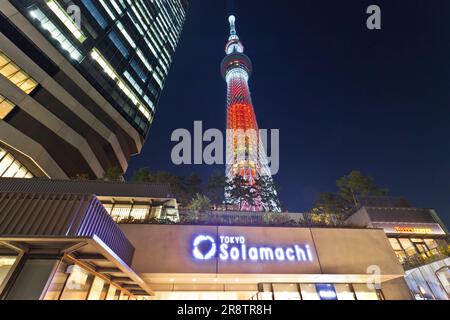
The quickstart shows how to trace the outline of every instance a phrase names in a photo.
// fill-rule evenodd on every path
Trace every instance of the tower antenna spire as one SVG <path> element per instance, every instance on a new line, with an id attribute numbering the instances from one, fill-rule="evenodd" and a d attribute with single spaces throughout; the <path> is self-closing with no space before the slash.
<path id="1" fill-rule="evenodd" d="M 234 15 L 230 15 L 229 17 L 230 29 L 230 38 L 235 38 L 237 37 L 236 24 L 236 19 Z"/>

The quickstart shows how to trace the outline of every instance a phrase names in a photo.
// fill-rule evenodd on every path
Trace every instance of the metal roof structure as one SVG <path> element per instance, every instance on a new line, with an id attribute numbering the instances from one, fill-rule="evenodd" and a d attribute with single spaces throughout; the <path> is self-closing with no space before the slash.
<path id="1" fill-rule="evenodd" d="M 91 194 L 104 197 L 119 197 L 142 198 L 156 198 L 165 199 L 174 198 L 171 192 L 170 184 L 158 183 L 143 183 L 85 180 L 59 180 L 37 179 L 28 179 L 0 178 L 0 192 L 42 193 L 84 194 Z"/>

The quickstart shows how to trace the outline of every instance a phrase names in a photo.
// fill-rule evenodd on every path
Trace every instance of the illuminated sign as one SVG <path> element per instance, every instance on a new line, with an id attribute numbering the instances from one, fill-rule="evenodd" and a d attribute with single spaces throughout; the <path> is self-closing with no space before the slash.
<path id="1" fill-rule="evenodd" d="M 200 260 L 210 260 L 214 258 L 218 258 L 222 261 L 242 261 L 259 262 L 264 261 L 309 262 L 313 262 L 313 256 L 309 245 L 303 245 L 295 244 L 291 246 L 272 246 L 250 245 L 244 236 L 219 236 L 217 240 L 208 235 L 199 235 L 194 238 L 192 253 L 195 259 Z M 215 243 L 219 241 L 219 246 Z"/>
<path id="2" fill-rule="evenodd" d="M 432 229 L 430 228 L 422 228 L 404 227 L 400 227 L 396 226 L 398 227 L 394 227 L 394 230 L 399 233 L 404 233 L 423 234 L 432 234 L 434 233 Z"/>
<path id="3" fill-rule="evenodd" d="M 321 300 L 338 300 L 337 294 L 335 289 L 333 285 L 331 284 L 316 284 L 316 289 L 319 296 Z"/>

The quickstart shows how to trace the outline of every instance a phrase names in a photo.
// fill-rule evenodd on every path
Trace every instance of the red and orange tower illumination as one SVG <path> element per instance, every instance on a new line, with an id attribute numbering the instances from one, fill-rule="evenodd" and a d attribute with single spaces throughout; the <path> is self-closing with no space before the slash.
<path id="1" fill-rule="evenodd" d="M 249 88 L 248 81 L 252 72 L 252 63 L 249 57 L 244 54 L 244 47 L 237 34 L 234 15 L 229 17 L 230 27 L 230 36 L 225 49 L 226 55 L 221 65 L 221 71 L 223 76 L 227 83 L 228 92 L 227 95 L 227 153 L 226 176 L 230 180 L 239 175 L 243 177 L 249 184 L 254 184 L 257 179 L 262 176 L 272 179 L 263 145 L 260 139 L 259 130 Z M 258 195 L 256 205 L 243 204 L 242 211 L 265 211 L 269 208 Z M 226 198 L 230 197 L 226 191 Z M 272 190 L 276 195 L 276 191 Z"/>

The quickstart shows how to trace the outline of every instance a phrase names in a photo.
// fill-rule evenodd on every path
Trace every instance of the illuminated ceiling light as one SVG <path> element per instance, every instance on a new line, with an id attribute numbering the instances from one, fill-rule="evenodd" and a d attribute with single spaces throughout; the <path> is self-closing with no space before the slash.
<path id="1" fill-rule="evenodd" d="M 59 5 L 59 3 L 54 0 L 47 0 L 46 4 L 68 29 L 74 36 L 79 42 L 83 43 L 87 38 L 83 33 L 79 26 L 73 21 L 71 17 L 69 17 L 65 10 Z"/>

